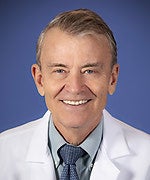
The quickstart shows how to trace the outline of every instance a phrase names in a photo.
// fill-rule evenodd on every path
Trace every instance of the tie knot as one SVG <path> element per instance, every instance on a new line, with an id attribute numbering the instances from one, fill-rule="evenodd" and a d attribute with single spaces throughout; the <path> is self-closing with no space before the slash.
<path id="1" fill-rule="evenodd" d="M 60 151 L 60 155 L 62 158 L 65 164 L 71 165 L 76 163 L 77 160 L 85 154 L 85 152 L 81 147 L 77 147 L 70 145 L 65 145 L 61 147 Z"/>

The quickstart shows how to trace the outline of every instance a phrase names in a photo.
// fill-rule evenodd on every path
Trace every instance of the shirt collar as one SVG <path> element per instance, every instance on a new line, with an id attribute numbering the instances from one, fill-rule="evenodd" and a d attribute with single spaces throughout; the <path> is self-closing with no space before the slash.
<path id="1" fill-rule="evenodd" d="M 80 147 L 84 149 L 89 155 L 91 159 L 91 161 L 92 163 L 94 159 L 99 147 L 101 143 L 103 131 L 103 116 L 99 124 L 98 125 L 88 136 L 82 143 L 81 145 L 80 143 Z"/>
<path id="2" fill-rule="evenodd" d="M 102 139 L 103 129 L 103 116 L 99 124 L 98 125 L 89 135 L 89 136 L 78 146 L 82 148 L 89 154 L 90 158 L 90 162 L 94 162 L 93 161 L 96 155 L 98 149 L 100 145 Z M 60 159 L 57 153 L 58 149 L 63 145 L 67 143 L 64 138 L 63 138 L 55 127 L 53 123 L 52 116 L 51 114 L 50 118 L 49 129 L 49 142 L 50 148 L 54 162 L 57 168 L 58 164 L 59 166 L 60 160 Z"/>

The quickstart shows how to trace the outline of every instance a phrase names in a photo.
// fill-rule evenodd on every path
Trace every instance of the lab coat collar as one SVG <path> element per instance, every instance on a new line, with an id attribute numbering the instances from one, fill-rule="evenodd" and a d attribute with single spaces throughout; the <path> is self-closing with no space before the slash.
<path id="1" fill-rule="evenodd" d="M 113 118 L 106 110 L 103 111 L 104 119 L 104 123 L 103 142 L 101 148 L 105 149 L 110 159 L 113 159 L 121 157 L 130 154 L 130 151 L 125 139 L 123 132 L 123 131 L 120 127 L 117 119 Z M 28 151 L 27 157 L 27 161 L 44 162 L 45 162 L 45 159 L 49 154 L 50 153 L 48 145 L 48 127 L 50 116 L 50 111 L 47 111 L 39 123 L 39 124 L 35 130 L 31 139 L 31 142 Z"/>
<path id="2" fill-rule="evenodd" d="M 119 121 L 111 116 L 106 110 L 103 111 L 104 117 L 104 127 L 103 140 L 103 144 L 102 148 L 105 149 L 110 159 L 114 159 L 129 155 L 131 154 L 131 153 L 125 138 L 123 129 L 122 128 L 121 123 L 124 123 L 120 121 Z"/>
<path id="3" fill-rule="evenodd" d="M 33 135 L 30 142 L 26 159 L 26 161 L 31 162 L 35 162 L 44 163 L 48 161 L 48 156 L 49 158 L 52 156 L 49 156 L 50 152 L 48 145 L 48 127 L 50 115 L 50 113 L 48 110 L 43 117 L 44 118 L 39 119 L 39 123 L 35 129 L 35 132 L 34 130 Z"/>

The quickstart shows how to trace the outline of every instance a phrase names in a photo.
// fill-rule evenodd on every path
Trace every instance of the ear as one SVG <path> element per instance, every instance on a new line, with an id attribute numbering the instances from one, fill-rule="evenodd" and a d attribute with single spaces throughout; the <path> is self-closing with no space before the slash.
<path id="1" fill-rule="evenodd" d="M 34 64 L 33 64 L 31 68 L 31 72 L 35 83 L 38 91 L 41 96 L 44 96 L 43 79 L 42 74 L 40 67 L 38 66 L 40 65 Z"/>
<path id="2" fill-rule="evenodd" d="M 109 83 L 108 93 L 111 95 L 113 95 L 113 94 L 115 91 L 118 79 L 119 71 L 119 65 L 117 64 L 115 64 L 112 69 L 112 70 Z"/>

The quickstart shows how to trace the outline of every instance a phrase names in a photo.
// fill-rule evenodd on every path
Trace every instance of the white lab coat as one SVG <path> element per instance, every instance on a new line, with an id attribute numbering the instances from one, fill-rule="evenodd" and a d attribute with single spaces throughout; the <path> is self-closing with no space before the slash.
<path id="1" fill-rule="evenodd" d="M 150 136 L 127 125 L 118 120 L 113 118 L 105 109 L 104 112 L 104 128 L 103 141 L 98 152 L 92 171 L 91 175 L 90 180 L 150 180 Z M 41 119 L 34 121 L 22 126 L 9 130 L 5 132 L 0 135 L 0 180 L 56 180 L 53 162 L 48 146 L 48 123 L 50 115 L 49 110 Z"/>

